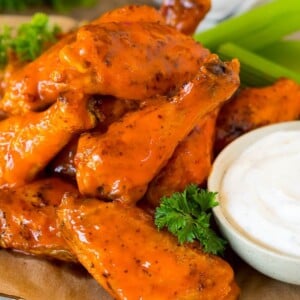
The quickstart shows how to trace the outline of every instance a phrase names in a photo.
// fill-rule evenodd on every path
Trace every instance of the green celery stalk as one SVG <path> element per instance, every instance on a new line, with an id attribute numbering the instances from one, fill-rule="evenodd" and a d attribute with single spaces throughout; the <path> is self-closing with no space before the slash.
<path id="1" fill-rule="evenodd" d="M 300 83 L 300 74 L 299 74 L 288 69 L 256 54 L 240 47 L 232 43 L 225 43 L 218 48 L 217 52 L 221 58 L 226 60 L 234 58 L 238 58 L 241 64 L 241 68 L 240 75 L 242 85 L 249 86 L 264 86 L 269 85 L 273 83 L 278 79 L 283 77 L 292 79 L 299 83 Z"/>
<path id="2" fill-rule="evenodd" d="M 289 34 L 300 30 L 300 10 L 296 13 L 292 14 L 281 15 L 268 26 L 256 32 L 251 33 L 248 35 L 241 38 L 237 43 L 240 46 L 249 50 L 254 50 L 260 49 L 275 42 L 279 40 L 283 37 Z"/>
<path id="3" fill-rule="evenodd" d="M 300 61 L 299 57 L 300 53 L 300 41 L 294 40 L 281 40 L 283 41 L 278 41 L 269 45 L 264 48 L 256 50 L 256 53 L 266 58 L 284 66 L 296 72 L 300 73 Z"/>
<path id="4" fill-rule="evenodd" d="M 243 14 L 233 18 L 231 18 L 222 22 L 216 26 L 206 31 L 195 34 L 194 38 L 205 46 L 215 52 L 219 45 L 228 42 L 232 42 L 238 45 L 240 40 L 245 40 L 247 37 L 270 28 L 267 33 L 271 36 L 267 40 L 273 40 L 272 35 L 278 39 L 278 33 L 270 29 L 280 20 L 281 25 L 285 21 L 285 32 L 289 31 L 295 28 L 295 20 L 300 14 L 300 0 L 274 0 L 271 2 L 260 6 Z M 260 44 L 265 46 L 264 36 L 259 39 L 255 39 L 255 43 L 257 44 L 257 48 L 261 48 Z M 288 30 L 290 25 L 292 29 Z"/>

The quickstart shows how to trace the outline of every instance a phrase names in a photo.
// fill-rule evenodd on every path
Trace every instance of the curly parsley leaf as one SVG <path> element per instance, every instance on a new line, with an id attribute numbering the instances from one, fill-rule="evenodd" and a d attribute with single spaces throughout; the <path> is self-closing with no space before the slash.
<path id="1" fill-rule="evenodd" d="M 191 184 L 181 193 L 176 192 L 169 197 L 163 197 L 160 206 L 156 209 L 155 216 L 155 223 L 159 230 L 165 227 L 173 234 L 177 236 L 179 242 L 182 244 L 186 242 L 192 242 L 196 240 L 202 244 L 205 252 L 215 254 L 222 254 L 226 245 L 226 241 L 217 236 L 217 235 L 210 227 L 210 220 L 211 216 L 210 209 L 218 205 L 216 198 L 216 193 L 200 189 L 196 185 Z"/>
<path id="2" fill-rule="evenodd" d="M 8 56 L 9 52 L 15 53 L 18 59 L 23 62 L 28 61 L 32 61 L 37 57 L 50 45 L 56 42 L 58 34 L 60 31 L 59 27 L 57 26 L 50 27 L 49 22 L 48 16 L 42 13 L 36 13 L 32 19 L 29 23 L 22 24 L 17 30 L 15 35 L 13 34 L 12 29 L 7 26 L 3 27 L 2 31 L 0 34 L 0 67 L 4 67 L 8 60 Z"/>
<path id="3" fill-rule="evenodd" d="M 11 28 L 7 27 L 9 26 L 4 26 L 1 33 L 0 34 L 0 68 L 4 67 L 7 63 L 8 59 L 8 48 L 10 47 L 11 39 Z"/>

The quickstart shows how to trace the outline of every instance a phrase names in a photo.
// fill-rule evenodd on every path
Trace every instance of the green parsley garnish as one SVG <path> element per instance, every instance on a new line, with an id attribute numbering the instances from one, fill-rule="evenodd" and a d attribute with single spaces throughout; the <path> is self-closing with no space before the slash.
<path id="1" fill-rule="evenodd" d="M 7 63 L 8 57 L 8 49 L 10 48 L 11 40 L 11 28 L 7 27 L 9 26 L 4 26 L 1 33 L 0 34 L 0 68 L 4 67 Z"/>
<path id="2" fill-rule="evenodd" d="M 23 62 L 28 61 L 32 61 L 37 57 L 50 45 L 57 41 L 57 36 L 60 31 L 58 26 L 49 27 L 49 21 L 48 16 L 42 13 L 36 13 L 32 19 L 29 23 L 22 24 L 18 29 L 15 36 L 13 33 L 11 28 L 7 26 L 3 27 L 0 33 L 0 67 L 4 67 L 7 63 L 8 59 L 8 54 L 10 51 L 14 52 L 19 60 Z"/>
<path id="3" fill-rule="evenodd" d="M 163 197 L 160 205 L 155 212 L 155 223 L 158 229 L 166 228 L 177 237 L 180 244 L 187 242 L 199 241 L 203 246 L 203 250 L 208 253 L 217 254 L 222 254 L 225 247 L 226 241 L 217 236 L 217 234 L 210 228 L 211 208 L 217 206 L 216 193 L 200 189 L 195 184 L 191 184 L 181 193 L 176 192 L 169 197 Z"/>

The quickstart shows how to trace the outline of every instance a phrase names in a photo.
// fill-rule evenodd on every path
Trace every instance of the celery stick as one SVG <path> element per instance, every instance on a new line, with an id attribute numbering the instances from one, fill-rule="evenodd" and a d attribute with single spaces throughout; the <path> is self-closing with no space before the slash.
<path id="1" fill-rule="evenodd" d="M 270 3 L 262 5 L 239 16 L 226 20 L 214 27 L 206 31 L 195 34 L 195 39 L 213 51 L 215 51 L 220 44 L 227 42 L 233 42 L 238 44 L 238 41 L 243 39 L 252 34 L 273 26 L 278 20 L 285 20 L 287 28 L 289 25 L 289 18 L 292 16 L 300 16 L 300 0 L 275 0 Z M 262 42 L 265 46 L 264 40 L 260 40 L 256 39 L 255 41 L 258 45 Z M 272 31 L 268 34 L 274 34 L 278 38 L 277 33 Z M 291 26 L 294 28 L 294 18 Z"/>
<path id="2" fill-rule="evenodd" d="M 284 66 L 296 72 L 300 73 L 300 61 L 299 57 L 300 53 L 300 41 L 292 40 L 281 40 L 283 41 L 278 41 L 269 45 L 264 48 L 256 50 L 256 53 L 266 58 Z"/>
<path id="3" fill-rule="evenodd" d="M 267 45 L 271 44 L 276 41 L 289 34 L 300 30 L 300 12 L 294 13 L 296 14 L 282 15 L 280 16 L 271 24 L 257 32 L 251 33 L 248 35 L 243 37 L 238 41 L 235 42 L 240 46 L 249 50 L 256 50 L 264 47 Z"/>
<path id="4" fill-rule="evenodd" d="M 241 65 L 241 70 L 240 75 L 242 84 L 249 86 L 265 86 L 271 84 L 280 78 L 284 77 L 292 79 L 299 83 L 300 83 L 300 74 L 292 71 L 265 58 L 246 50 L 234 44 L 230 43 L 225 43 L 218 48 L 217 52 L 222 59 L 226 59 L 239 58 Z"/>

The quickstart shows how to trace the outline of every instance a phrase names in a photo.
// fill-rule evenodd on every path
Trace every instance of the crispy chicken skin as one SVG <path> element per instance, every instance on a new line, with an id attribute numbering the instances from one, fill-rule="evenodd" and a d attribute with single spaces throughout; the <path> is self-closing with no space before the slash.
<path id="1" fill-rule="evenodd" d="M 26 65 L 20 70 L 12 75 L 8 84 L 3 98 L 0 102 L 0 109 L 10 114 L 21 114 L 27 111 L 35 111 L 43 109 L 56 100 L 62 92 L 73 90 L 89 95 L 97 94 L 114 96 L 118 98 L 140 100 L 161 94 L 171 93 L 175 87 L 193 78 L 209 52 L 191 38 L 179 32 L 174 28 L 157 22 L 157 17 L 153 17 L 152 22 L 150 13 L 148 22 L 108 22 L 109 16 L 104 19 L 82 27 L 76 33 L 68 35 L 33 62 Z M 117 13 L 112 13 L 113 21 Z"/>
<path id="2" fill-rule="evenodd" d="M 188 184 L 194 183 L 200 185 L 204 184 L 208 176 L 211 169 L 212 162 L 213 146 L 215 138 L 215 128 L 217 113 L 219 111 L 213 111 L 200 119 L 200 120 L 191 132 L 177 147 L 171 158 L 159 174 L 151 181 L 146 194 L 147 202 L 153 207 L 157 207 L 160 203 L 160 199 L 164 196 L 169 196 L 173 193 L 183 191 Z"/>
<path id="3" fill-rule="evenodd" d="M 61 202 L 62 197 L 65 192 L 76 192 L 76 188 L 71 185 L 56 178 L 50 178 L 48 179 L 43 179 L 19 188 L 5 189 L 0 189 L 0 246 L 4 248 L 9 248 L 31 254 L 45 256 L 62 260 L 72 261 L 76 261 L 75 257 L 71 252 L 65 241 L 61 236 L 60 232 L 56 223 L 56 209 Z"/>
<path id="4" fill-rule="evenodd" d="M 73 41 L 75 38 L 75 34 L 69 34 L 45 52 L 37 59 L 14 72 L 10 76 L 9 81 L 5 82 L 5 91 L 3 97 L 0 102 L 0 109 L 11 115 L 23 114 L 28 111 L 38 111 L 44 109 L 52 103 L 56 101 L 58 93 L 56 93 L 56 98 L 51 96 L 58 90 L 62 90 L 67 87 L 65 85 L 60 83 L 59 75 L 56 76 L 55 70 L 59 67 L 60 63 L 58 55 L 59 51 L 66 45 Z M 53 80 L 50 79 L 52 75 Z"/>
<path id="5" fill-rule="evenodd" d="M 126 5 L 128 6 L 121 7 L 117 9 L 104 13 L 100 18 L 92 23 L 107 23 L 114 22 L 118 23 L 123 22 L 151 22 L 165 24 L 166 22 L 164 17 L 156 8 L 145 5 Z"/>
<path id="6" fill-rule="evenodd" d="M 81 97 L 80 94 L 68 95 L 72 99 L 71 104 L 65 97 L 61 96 L 55 104 L 45 111 L 40 113 L 30 112 L 21 116 L 12 116 L 0 122 L 0 187 L 10 187 L 22 185 L 33 180 L 39 172 L 43 170 L 49 162 L 71 139 L 78 132 L 89 129 L 95 126 L 95 120 L 94 115 L 88 110 L 88 101 Z"/>
<path id="7" fill-rule="evenodd" d="M 98 96 L 90 101 L 94 112 L 100 122 L 96 126 L 92 131 L 94 132 L 103 133 L 106 131 L 110 124 L 117 121 L 129 111 L 133 111 L 139 109 L 141 102 L 137 101 L 122 100 L 111 97 L 105 96 Z M 58 155 L 56 155 L 48 167 L 48 170 L 53 174 L 76 180 L 76 168 L 74 160 L 77 150 L 79 135 L 76 135 L 62 150 Z"/>
<path id="8" fill-rule="evenodd" d="M 129 203 L 134 203 L 144 195 L 148 184 L 152 179 L 165 165 L 172 155 L 178 143 L 183 140 L 194 127 L 202 116 L 215 109 L 222 103 L 231 97 L 239 85 L 239 63 L 235 60 L 229 63 L 222 63 L 216 55 L 211 55 L 200 69 L 194 80 L 184 85 L 177 95 L 169 99 L 163 99 L 143 108 L 136 112 L 129 113 L 118 122 L 113 123 L 105 134 L 84 134 L 80 137 L 75 162 L 77 170 L 76 176 L 80 192 L 84 194 L 109 199 L 116 199 Z"/>
<path id="9" fill-rule="evenodd" d="M 180 246 L 175 238 L 166 232 L 160 232 L 154 227 L 152 218 L 142 210 L 136 207 L 126 206 L 118 202 L 107 203 L 94 199 L 81 200 L 71 195 L 66 195 L 58 212 L 62 232 L 68 243 L 80 261 L 95 278 L 115 299 L 123 300 L 127 299 L 162 300 L 168 299 L 185 300 L 209 300 L 236 299 L 238 295 L 238 290 L 234 283 L 233 272 L 229 265 L 219 257 L 205 254 L 195 246 Z"/>
<path id="10" fill-rule="evenodd" d="M 217 126 L 215 148 L 216 153 L 220 152 L 224 147 L 238 137 L 247 132 L 254 129 L 266 125 L 286 121 L 298 120 L 300 116 L 300 86 L 292 80 L 286 79 L 281 79 L 271 86 L 269 86 L 262 88 L 247 88 L 242 90 L 238 93 L 227 103 L 222 107 L 217 120 Z"/>
<path id="11" fill-rule="evenodd" d="M 172 26 L 176 28 L 177 30 L 186 34 L 192 34 L 195 30 L 200 21 L 201 21 L 209 10 L 211 6 L 211 0 L 164 0 L 162 5 L 160 9 L 161 14 L 165 19 L 167 24 Z"/>

